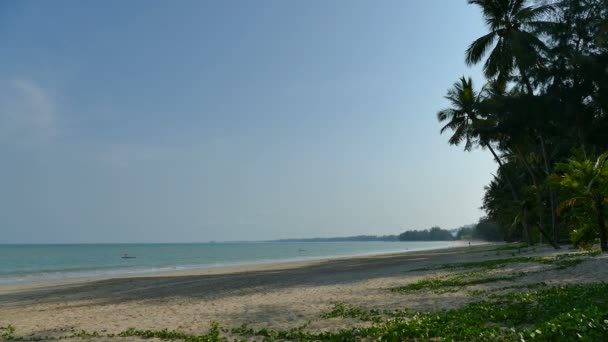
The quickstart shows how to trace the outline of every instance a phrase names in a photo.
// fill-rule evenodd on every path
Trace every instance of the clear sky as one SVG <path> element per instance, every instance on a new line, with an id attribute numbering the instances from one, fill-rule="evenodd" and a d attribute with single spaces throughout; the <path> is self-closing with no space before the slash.
<path id="1" fill-rule="evenodd" d="M 462 75 L 471 75 L 481 87 L 480 68 L 466 67 L 463 54 L 469 43 L 486 31 L 478 9 L 461 0 L 403 1 L 318 0 L 196 1 L 6 1 L 0 3 L 0 40 L 2 44 L 0 83 L 0 242 L 167 242 L 239 240 L 396 233 L 439 225 L 448 229 L 477 221 L 484 187 L 496 168 L 488 151 L 465 152 L 447 145 L 447 135 L 440 136 L 436 112 L 447 105 L 442 95 Z"/>

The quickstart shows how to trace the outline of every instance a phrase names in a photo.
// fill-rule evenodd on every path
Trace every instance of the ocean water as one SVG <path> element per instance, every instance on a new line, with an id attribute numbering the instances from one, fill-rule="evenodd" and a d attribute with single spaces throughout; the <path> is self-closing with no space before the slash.
<path id="1" fill-rule="evenodd" d="M 454 246 L 454 242 L 434 242 L 257 242 L 166 244 L 66 244 L 44 245 L 0 245 L 0 285 L 10 285 L 83 279 L 105 278 L 226 266 L 326 258 L 333 257 L 381 254 L 407 251 L 436 249 Z M 125 253 L 135 258 L 125 259 L 121 258 Z"/>

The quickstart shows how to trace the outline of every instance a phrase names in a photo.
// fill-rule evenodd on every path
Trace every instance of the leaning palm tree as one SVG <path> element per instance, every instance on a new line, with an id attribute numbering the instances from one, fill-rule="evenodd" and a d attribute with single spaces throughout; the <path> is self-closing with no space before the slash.
<path id="1" fill-rule="evenodd" d="M 458 145 L 464 141 L 464 151 L 470 151 L 477 145 L 489 149 L 500 168 L 504 169 L 504 164 L 492 146 L 491 141 L 486 135 L 481 133 L 479 128 L 486 126 L 489 121 L 481 117 L 479 112 L 480 104 L 484 100 L 483 94 L 487 92 L 483 89 L 481 93 L 476 92 L 471 78 L 466 79 L 463 75 L 448 91 L 445 97 L 450 102 L 451 107 L 442 110 L 437 113 L 437 117 L 440 122 L 448 122 L 439 130 L 442 133 L 449 129 L 454 132 L 448 141 L 450 145 Z M 505 173 L 504 176 L 511 192 L 514 202 L 520 202 L 520 198 L 511 180 Z M 528 238 L 528 244 L 533 244 L 529 227 L 526 221 L 522 219 L 521 223 Z"/>
<path id="2" fill-rule="evenodd" d="M 477 116 L 477 109 L 479 101 L 479 95 L 474 91 L 472 79 L 463 76 L 448 91 L 445 97 L 450 103 L 452 107 L 441 110 L 437 113 L 437 117 L 440 122 L 448 121 L 440 130 L 442 135 L 446 130 L 450 129 L 454 132 L 447 142 L 451 145 L 458 145 L 464 141 L 465 143 L 464 150 L 469 151 L 474 147 L 475 133 L 474 135 L 473 124 Z"/>
<path id="3" fill-rule="evenodd" d="M 469 4 L 474 4 L 480 6 L 486 23 L 490 32 L 474 41 L 466 51 L 466 63 L 470 65 L 479 63 L 486 54 L 491 50 L 487 59 L 484 64 L 484 72 L 487 78 L 491 79 L 496 77 L 504 83 L 508 80 L 512 71 L 517 68 L 529 95 L 533 93 L 533 89 L 529 79 L 527 71 L 540 60 L 540 51 L 547 50 L 546 46 L 535 33 L 535 29 L 545 24 L 540 20 L 554 8 L 549 5 L 536 6 L 526 6 L 526 0 L 468 0 Z"/>
<path id="4" fill-rule="evenodd" d="M 489 149 L 499 166 L 503 168 L 503 162 L 492 146 L 491 140 L 485 132 L 487 130 L 487 126 L 491 124 L 489 119 L 482 116 L 479 110 L 482 103 L 488 99 L 483 94 L 491 94 L 491 90 L 497 86 L 492 82 L 486 90 L 485 86 L 480 93 L 475 91 L 472 79 L 463 76 L 449 89 L 445 98 L 449 101 L 451 106 L 438 112 L 437 115 L 439 122 L 446 122 L 439 132 L 443 134 L 446 130 L 450 129 L 454 132 L 447 142 L 451 145 L 458 145 L 464 141 L 464 151 L 470 151 L 477 145 Z"/>

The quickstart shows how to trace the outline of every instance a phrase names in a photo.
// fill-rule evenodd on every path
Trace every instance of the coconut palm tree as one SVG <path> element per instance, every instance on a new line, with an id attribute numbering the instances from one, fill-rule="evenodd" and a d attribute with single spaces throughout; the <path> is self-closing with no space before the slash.
<path id="1" fill-rule="evenodd" d="M 480 93 L 476 92 L 474 88 L 472 79 L 463 76 L 448 91 L 445 97 L 450 102 L 451 107 L 442 110 L 437 113 L 437 117 L 440 122 L 448 122 L 439 130 L 442 133 L 449 129 L 454 132 L 448 141 L 450 145 L 458 145 L 464 141 L 464 151 L 470 151 L 477 145 L 489 149 L 500 168 L 504 169 L 504 165 L 501 159 L 496 152 L 487 136 L 483 136 L 477 128 L 485 126 L 487 120 L 481 118 L 478 111 L 480 104 L 483 100 L 482 94 L 486 93 L 485 89 Z M 515 202 L 520 202 L 519 196 L 510 178 L 504 173 L 504 177 L 510 189 L 512 197 Z M 528 243 L 533 244 L 529 227 L 524 219 L 520 221 L 528 238 Z"/>
<path id="2" fill-rule="evenodd" d="M 540 52 L 547 49 L 546 45 L 541 41 L 535 33 L 535 28 L 542 26 L 543 22 L 538 20 L 554 9 L 551 5 L 536 6 L 527 6 L 526 0 L 468 0 L 469 4 L 478 5 L 482 10 L 483 15 L 490 32 L 474 41 L 466 51 L 466 63 L 470 65 L 479 63 L 486 54 L 491 50 L 487 59 L 484 64 L 484 72 L 487 78 L 491 79 L 496 77 L 504 82 L 509 79 L 511 72 L 516 68 L 519 72 L 523 83 L 526 87 L 528 94 L 533 94 L 533 89 L 527 71 L 540 60 Z"/>
<path id="3" fill-rule="evenodd" d="M 450 102 L 451 107 L 442 110 L 437 113 L 438 122 L 448 122 L 441 128 L 440 133 L 443 134 L 446 130 L 450 129 L 454 132 L 447 142 L 451 145 L 458 145 L 464 141 L 464 151 L 471 151 L 477 144 L 490 150 L 497 163 L 502 167 L 503 165 L 501 158 L 496 153 L 487 137 L 481 137 L 480 132 L 477 128 L 486 126 L 484 121 L 479 112 L 479 107 L 484 98 L 485 89 L 480 93 L 475 91 L 472 79 L 462 76 L 448 91 L 445 97 Z"/>
<path id="4" fill-rule="evenodd" d="M 476 119 L 477 113 L 477 108 L 479 101 L 479 96 L 474 89 L 472 79 L 463 76 L 448 91 L 445 97 L 450 103 L 452 107 L 441 110 L 437 113 L 437 117 L 440 122 L 448 121 L 441 129 L 439 133 L 443 134 L 446 130 L 450 129 L 454 132 L 448 141 L 450 145 L 458 145 L 463 141 L 465 142 L 464 151 L 471 151 L 475 144 L 475 136 L 473 128 L 473 123 Z"/>

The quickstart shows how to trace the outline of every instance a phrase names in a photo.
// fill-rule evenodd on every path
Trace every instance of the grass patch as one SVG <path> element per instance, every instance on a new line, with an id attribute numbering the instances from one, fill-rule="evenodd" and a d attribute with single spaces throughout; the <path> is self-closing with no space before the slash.
<path id="1" fill-rule="evenodd" d="M 420 280 L 414 283 L 391 289 L 394 292 L 414 292 L 422 290 L 429 290 L 438 293 L 455 292 L 467 286 L 503 281 L 509 281 L 531 274 L 531 272 L 519 272 L 514 274 L 510 274 L 502 276 L 486 277 L 478 277 L 487 273 L 488 272 L 483 270 L 481 271 L 462 273 L 455 276 L 444 278 L 428 278 Z"/>
<path id="2" fill-rule="evenodd" d="M 130 328 L 118 334 L 119 337 L 132 337 L 155 338 L 184 341 L 189 342 L 225 342 L 229 340 L 225 337 L 221 337 L 221 330 L 217 322 L 212 322 L 211 327 L 208 333 L 203 335 L 194 335 L 188 334 L 174 330 L 162 329 L 164 330 L 138 330 L 134 328 Z"/>
<path id="3" fill-rule="evenodd" d="M 338 317 L 349 318 L 356 318 L 363 321 L 370 321 L 377 322 L 381 320 L 381 311 L 373 309 L 369 310 L 347 304 L 341 303 L 335 303 L 334 308 L 330 311 L 321 315 L 321 318 L 325 319 Z"/>
<path id="4" fill-rule="evenodd" d="M 602 253 L 598 250 L 588 252 L 568 253 L 544 257 L 538 256 L 516 257 L 462 263 L 445 264 L 434 267 L 426 267 L 410 270 L 407 272 L 437 270 L 450 270 L 476 268 L 487 269 L 494 269 L 502 267 L 509 264 L 520 263 L 529 263 L 534 262 L 546 264 L 555 264 L 560 269 L 562 269 L 578 265 L 585 260 L 585 257 L 593 257 Z"/>
<path id="5" fill-rule="evenodd" d="M 0 331 L 2 331 L 2 333 L 0 335 L 0 339 L 7 340 L 14 340 L 15 338 L 14 334 L 15 332 L 15 328 L 11 325 L 9 324 L 5 327 L 0 327 Z"/>
<path id="6" fill-rule="evenodd" d="M 512 251 L 516 250 L 521 251 L 522 249 L 531 248 L 535 251 L 535 247 L 526 245 L 527 244 L 507 244 L 509 245 L 501 246 L 496 248 L 485 250 L 476 250 L 464 251 L 463 254 L 485 253 L 491 252 Z"/>
<path id="7" fill-rule="evenodd" d="M 278 339 L 281 340 L 307 340 L 307 337 L 314 335 L 313 333 L 305 332 L 304 330 L 308 325 L 309 323 L 304 324 L 304 325 L 284 331 L 277 331 L 270 329 L 265 328 L 257 329 L 252 328 L 245 324 L 237 328 L 234 328 L 230 330 L 232 334 L 239 335 L 247 337 L 254 337 L 252 336 L 264 337 L 264 340 L 270 340 L 270 341 Z"/>
<path id="8" fill-rule="evenodd" d="M 489 293 L 498 292 L 506 290 L 510 290 L 514 289 L 517 290 L 528 289 L 526 290 L 542 288 L 549 286 L 544 282 L 536 282 L 538 283 L 533 283 L 518 285 L 513 285 L 505 286 L 498 288 L 482 290 L 472 290 L 468 292 L 472 296 L 478 297 L 486 295 L 489 295 L 490 298 L 498 296 Z"/>
<path id="9" fill-rule="evenodd" d="M 554 270 L 561 270 L 579 265 L 587 258 L 599 254 L 595 251 L 589 252 L 561 254 L 555 256 L 545 257 L 533 256 L 498 259 L 473 262 L 448 264 L 441 265 L 431 269 L 427 268 L 423 270 L 449 270 L 472 269 L 479 269 L 476 271 L 458 274 L 452 276 L 428 278 L 420 280 L 414 283 L 392 289 L 392 291 L 401 292 L 411 292 L 423 290 L 430 290 L 436 293 L 455 292 L 467 286 L 503 281 L 510 281 L 530 274 Z M 510 264 L 516 264 L 519 263 L 537 263 L 556 266 L 555 267 L 539 271 L 529 272 L 520 272 L 513 274 L 503 276 L 491 277 L 480 277 L 493 270 L 502 268 Z"/>
<path id="10" fill-rule="evenodd" d="M 382 321 L 382 318 L 391 317 L 391 318 L 406 317 L 411 316 L 411 311 L 407 310 L 385 310 L 381 311 L 376 309 L 368 309 L 360 307 L 356 307 L 352 305 L 343 303 L 334 303 L 333 309 L 328 312 L 321 315 L 321 319 L 329 319 L 338 317 L 347 318 L 356 318 L 363 321 L 368 321 L 377 322 Z"/>
<path id="11" fill-rule="evenodd" d="M 570 259 L 558 260 L 553 263 L 556 267 L 559 270 L 568 268 L 576 266 L 584 261 L 584 259 L 580 258 L 576 259 Z"/>
<path id="12" fill-rule="evenodd" d="M 487 260 L 475 262 L 457 263 L 449 264 L 445 264 L 433 267 L 428 267 L 411 270 L 410 272 L 418 271 L 441 270 L 446 270 L 467 269 L 472 268 L 493 269 L 502 267 L 508 264 L 518 263 L 537 262 L 543 258 L 540 257 L 518 257 L 514 258 L 507 258 L 501 259 Z"/>

